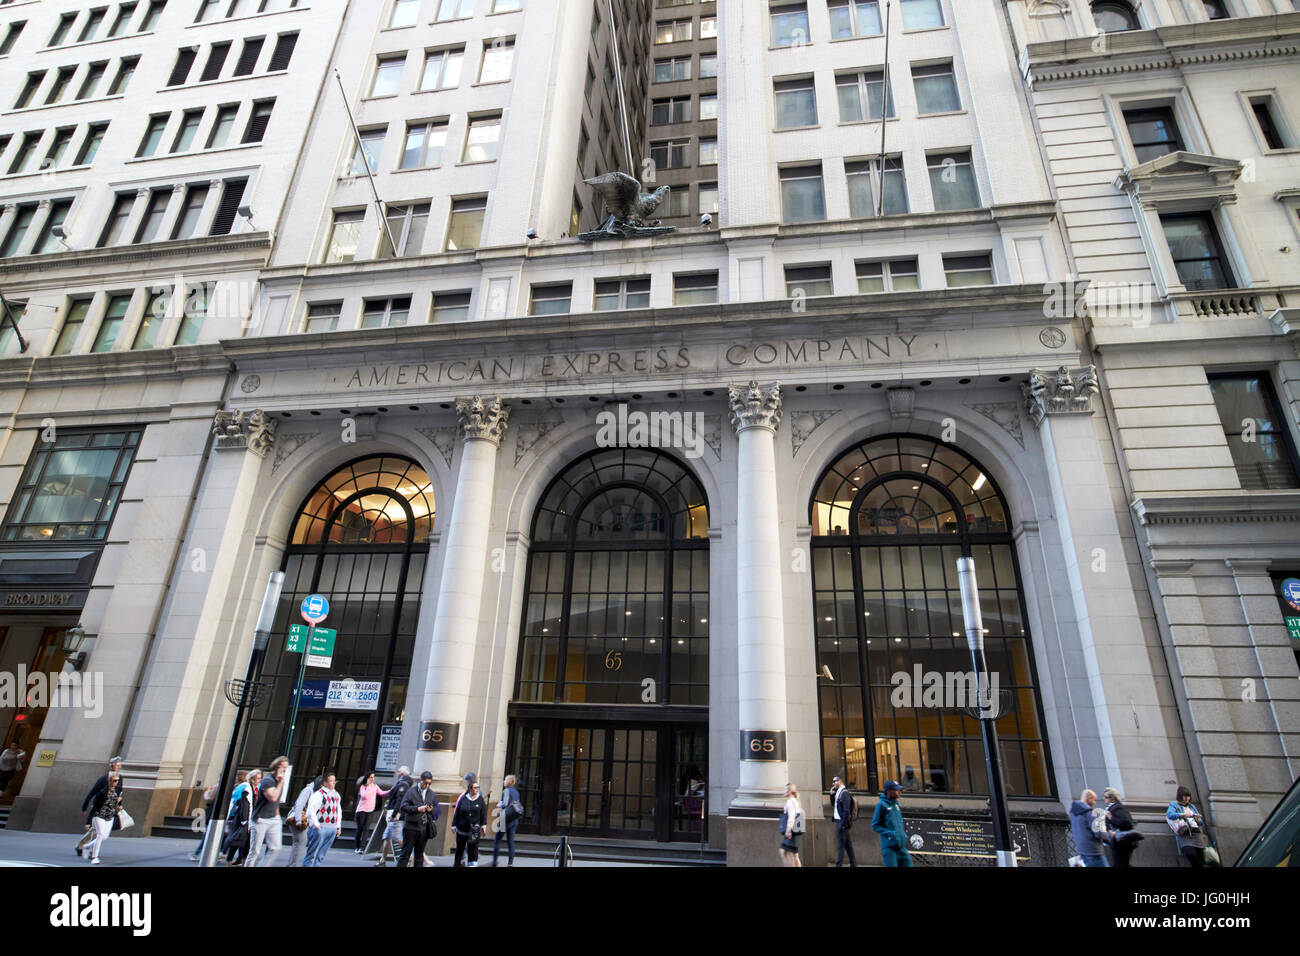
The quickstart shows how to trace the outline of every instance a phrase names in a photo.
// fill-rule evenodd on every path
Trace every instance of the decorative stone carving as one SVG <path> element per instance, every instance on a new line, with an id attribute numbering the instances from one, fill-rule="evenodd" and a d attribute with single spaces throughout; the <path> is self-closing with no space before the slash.
<path id="1" fill-rule="evenodd" d="M 888 395 L 891 417 L 898 418 L 910 418 L 914 413 L 914 404 L 915 394 L 913 389 L 905 387 L 888 389 Z"/>
<path id="2" fill-rule="evenodd" d="M 839 409 L 825 410 L 797 411 L 789 413 L 792 441 L 792 453 L 797 454 L 799 450 L 817 428 L 823 423 L 838 413 Z"/>
<path id="3" fill-rule="evenodd" d="M 461 437 L 465 440 L 487 440 L 498 446 L 503 438 L 508 420 L 509 408 L 499 397 L 487 399 L 481 396 L 473 396 L 469 398 L 456 400 L 456 409 Z"/>
<path id="4" fill-rule="evenodd" d="M 442 456 L 446 464 L 450 468 L 453 457 L 458 428 L 457 426 L 438 426 L 417 429 L 417 431 L 430 441 Z"/>
<path id="5" fill-rule="evenodd" d="M 1024 449 L 1024 442 L 1019 405 L 1014 402 L 1003 402 L 1001 403 L 967 404 L 967 406 L 983 415 L 1000 426 Z"/>
<path id="6" fill-rule="evenodd" d="M 515 460 L 516 466 L 528 452 L 547 434 L 563 424 L 563 418 L 556 416 L 528 422 L 516 422 L 514 431 L 516 436 Z"/>
<path id="7" fill-rule="evenodd" d="M 1055 373 L 1035 369 L 1030 371 L 1029 380 L 1020 384 L 1028 415 L 1037 427 L 1047 415 L 1064 414 L 1092 414 L 1092 397 L 1099 391 L 1095 366 L 1090 365 L 1069 370 L 1062 365 Z"/>
<path id="8" fill-rule="evenodd" d="M 276 444 L 276 452 L 273 464 L 273 472 L 277 470 L 301 447 L 317 437 L 320 433 L 302 433 L 284 434 L 277 437 Z"/>
<path id="9" fill-rule="evenodd" d="M 747 385 L 729 384 L 730 422 L 737 433 L 749 427 L 763 427 L 775 432 L 779 427 L 782 414 L 781 394 L 779 381 L 763 389 L 756 381 L 751 380 Z"/>
<path id="10" fill-rule="evenodd" d="M 676 232 L 675 227 L 663 226 L 660 221 L 650 217 L 671 191 L 669 185 L 660 186 L 652 192 L 642 192 L 640 180 L 621 172 L 614 171 L 583 181 L 592 187 L 603 202 L 610 215 L 598 230 L 581 233 L 576 238 L 587 242 L 608 238 L 635 238 Z"/>
<path id="11" fill-rule="evenodd" d="M 216 438 L 218 450 L 235 449 L 246 449 L 260 458 L 264 458 L 273 445 L 277 422 L 267 416 L 263 410 L 255 409 L 247 413 L 242 410 L 219 410 L 214 417 L 212 432 Z"/>

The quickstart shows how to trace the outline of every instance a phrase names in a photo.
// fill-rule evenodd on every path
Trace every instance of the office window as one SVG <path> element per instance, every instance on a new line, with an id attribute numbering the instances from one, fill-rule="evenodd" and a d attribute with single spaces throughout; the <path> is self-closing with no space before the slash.
<path id="1" fill-rule="evenodd" d="M 93 162 L 108 127 L 108 123 L 98 123 L 89 125 L 87 132 L 74 161 L 74 165 L 87 165 Z"/>
<path id="2" fill-rule="evenodd" d="M 572 289 L 572 282 L 550 284 L 534 284 L 531 290 L 529 314 L 534 315 L 567 314 L 570 310 Z"/>
<path id="3" fill-rule="evenodd" d="M 126 3 L 120 5 L 106 36 L 110 38 L 116 37 L 124 33 L 134 15 L 137 8 L 137 3 Z"/>
<path id="4" fill-rule="evenodd" d="M 1207 376 L 1241 487 L 1247 490 L 1287 489 L 1300 487 L 1295 468 L 1295 454 L 1283 415 L 1266 373 L 1246 372 Z"/>
<path id="5" fill-rule="evenodd" d="M 142 431 L 120 428 L 116 431 L 76 431 L 61 429 L 54 441 L 38 443 L 21 478 L 14 500 L 6 516 L 4 539 L 11 542 L 76 541 L 104 540 L 112 522 Z"/>
<path id="6" fill-rule="evenodd" d="M 255 101 L 241 142 L 245 144 L 263 141 L 275 103 L 275 99 Z"/>
<path id="7" fill-rule="evenodd" d="M 1288 148 L 1291 144 L 1291 137 L 1278 120 L 1277 107 L 1273 95 L 1251 96 L 1249 100 L 1252 112 L 1265 145 L 1269 150 L 1278 150 Z"/>
<path id="8" fill-rule="evenodd" d="M 77 127 L 65 127 L 57 129 L 52 142 L 41 165 L 41 169 L 53 169 L 58 167 L 63 159 Z"/>
<path id="9" fill-rule="evenodd" d="M 974 176 L 970 152 L 957 153 L 933 154 L 927 157 L 932 192 L 935 210 L 954 210 L 980 207 L 979 195 Z"/>
<path id="10" fill-rule="evenodd" d="M 106 71 L 107 60 L 90 64 L 79 88 L 75 98 L 79 100 L 87 99 L 93 96 L 95 89 Z"/>
<path id="11" fill-rule="evenodd" d="M 717 19 L 715 15 L 711 17 L 700 17 L 700 39 L 715 39 L 717 36 Z"/>
<path id="12" fill-rule="evenodd" d="M 672 169 L 690 166 L 689 152 L 690 144 L 689 138 L 679 140 L 650 142 L 650 154 L 652 162 L 657 169 Z"/>
<path id="13" fill-rule="evenodd" d="M 372 173 L 377 171 L 383 144 L 386 134 L 386 127 L 360 131 L 360 142 L 357 147 L 350 168 L 349 175 L 356 176 L 366 175 L 368 170 Z"/>
<path id="14" fill-rule="evenodd" d="M 160 143 L 169 118 L 169 114 L 154 115 L 148 121 L 145 132 L 137 152 L 137 157 L 149 157 L 154 155 Z"/>
<path id="15" fill-rule="evenodd" d="M 76 67 L 70 67 L 59 68 L 44 102 L 48 105 L 59 102 L 67 90 L 76 71 Z"/>
<path id="16" fill-rule="evenodd" d="M 61 329 L 52 354 L 57 355 L 71 354 L 86 320 L 92 302 L 90 298 L 71 300 Z"/>
<path id="17" fill-rule="evenodd" d="M 1120 32 L 1139 29 L 1140 25 L 1135 10 L 1127 3 L 1120 0 L 1094 0 L 1091 5 L 1094 22 L 1098 30 L 1105 33 Z"/>
<path id="18" fill-rule="evenodd" d="M 1235 288 L 1237 284 L 1229 264 L 1228 259 L 1210 214 L 1203 213 L 1167 214 L 1160 216 L 1164 232 L 1180 281 L 1188 290 L 1199 291 Z"/>
<path id="19" fill-rule="evenodd" d="M 304 333 L 312 333 L 334 331 L 337 327 L 342 307 L 342 301 L 308 304 Z"/>
<path id="20" fill-rule="evenodd" d="M 691 121 L 690 96 L 652 100 L 651 125 L 662 125 L 687 122 Z"/>
<path id="21" fill-rule="evenodd" d="M 492 40 L 491 44 L 484 47 L 478 83 L 485 84 L 503 82 L 510 80 L 513 61 L 514 45 L 514 38 L 503 39 L 497 38 Z"/>
<path id="22" fill-rule="evenodd" d="M 866 36 L 875 36 L 883 34 L 881 12 L 879 0 L 832 0 L 828 4 L 830 19 L 831 35 L 833 39 L 843 39 Z"/>
<path id="23" fill-rule="evenodd" d="M 838 103 L 841 123 L 861 122 L 865 120 L 880 120 L 882 116 L 882 105 L 885 95 L 884 70 L 880 69 L 836 76 Z M 888 117 L 895 117 L 892 85 L 888 97 Z M 862 111 L 865 102 L 867 112 Z"/>
<path id="24" fill-rule="evenodd" d="M 426 54 L 420 90 L 428 90 L 454 88 L 459 85 L 464 52 L 463 47 L 431 52 Z"/>
<path id="25" fill-rule="evenodd" d="M 14 105 L 14 109 L 20 109 L 28 106 L 44 80 L 45 70 L 28 74 L 27 78 Z"/>
<path id="26" fill-rule="evenodd" d="M 499 141 L 501 118 L 500 114 L 486 116 L 470 117 L 462 160 L 467 163 L 492 161 L 497 158 Z"/>
<path id="27" fill-rule="evenodd" d="M 136 33 L 141 33 L 150 32 L 154 30 L 164 10 L 166 4 L 166 0 L 151 0 L 139 27 Z"/>
<path id="28" fill-rule="evenodd" d="M 594 282 L 594 298 L 593 303 L 595 311 L 649 308 L 651 280 L 648 276 L 628 278 L 599 279 Z"/>
<path id="29" fill-rule="evenodd" d="M 399 205 L 386 206 L 386 215 L 387 227 L 402 257 L 421 255 L 430 213 L 430 202 Z M 387 257 L 393 256 L 386 233 L 381 238 L 382 254 Z"/>
<path id="30" fill-rule="evenodd" d="M 782 168 L 779 172 L 782 203 L 782 221 L 789 223 L 820 221 L 826 218 L 821 164 L 817 163 L 804 166 Z"/>
<path id="31" fill-rule="evenodd" d="M 234 104 L 228 104 L 219 107 L 211 130 L 205 148 L 210 149 L 222 148 L 227 145 L 238 111 L 238 106 Z"/>
<path id="32" fill-rule="evenodd" d="M 661 44 L 683 41 L 690 41 L 693 37 L 693 22 L 690 18 L 672 21 L 660 21 L 655 24 L 654 43 Z"/>
<path id="33" fill-rule="evenodd" d="M 197 56 L 197 48 L 182 48 L 178 52 L 172 71 L 166 85 L 171 86 L 183 85 L 187 80 L 193 64 Z"/>
<path id="34" fill-rule="evenodd" d="M 232 43 L 227 41 L 213 44 L 210 48 L 206 62 L 200 77 L 201 81 L 211 81 L 219 78 L 231 48 Z"/>
<path id="35" fill-rule="evenodd" d="M 492 12 L 497 13 L 512 12 L 521 10 L 523 5 L 521 0 L 493 0 Z"/>
<path id="36" fill-rule="evenodd" d="M 945 26 L 940 0 L 901 0 L 902 19 L 905 30 L 916 30 L 934 28 Z"/>
<path id="37" fill-rule="evenodd" d="M 202 324 L 208 308 L 207 291 L 202 285 L 189 288 L 181 310 L 180 326 L 174 341 L 173 345 L 192 345 L 197 343 Z"/>
<path id="38" fill-rule="evenodd" d="M 51 36 L 47 46 L 52 47 L 59 46 L 66 42 L 78 14 L 75 12 L 67 12 L 62 14 L 54 31 Z"/>
<path id="39" fill-rule="evenodd" d="M 196 133 L 201 123 L 204 113 L 203 108 L 202 109 L 188 110 L 183 113 L 180 126 L 173 141 L 171 152 L 175 153 L 187 151 L 192 147 Z"/>
<path id="40" fill-rule="evenodd" d="M 222 188 L 222 193 L 218 202 L 212 225 L 209 231 L 210 236 L 225 235 L 231 233 L 243 196 L 247 183 L 247 178 L 224 181 Z"/>
<path id="41" fill-rule="evenodd" d="M 699 210 L 701 214 L 708 213 L 715 215 L 719 214 L 718 193 L 718 186 L 716 182 L 710 183 L 701 183 L 698 188 L 699 202 Z"/>
<path id="42" fill-rule="evenodd" d="M 718 98 L 716 94 L 701 94 L 699 98 L 699 118 L 701 121 L 708 120 L 716 120 L 718 117 Z"/>
<path id="43" fill-rule="evenodd" d="M 829 264 L 801 266 L 784 266 L 786 294 L 788 298 L 803 297 L 828 296 L 833 294 L 831 268 Z"/>
<path id="44" fill-rule="evenodd" d="M 169 290 L 151 293 L 147 299 L 142 318 L 132 345 L 132 350 L 145 350 L 157 347 L 159 335 L 166 321 L 173 293 Z"/>
<path id="45" fill-rule="evenodd" d="M 943 262 L 948 288 L 971 286 L 992 285 L 994 280 L 990 253 L 963 255 L 943 255 Z"/>
<path id="46" fill-rule="evenodd" d="M 812 77 L 779 81 L 774 82 L 775 125 L 777 129 L 787 129 L 814 126 L 818 123 L 814 83 Z"/>
<path id="47" fill-rule="evenodd" d="M 712 304 L 718 302 L 718 273 L 714 271 L 701 273 L 673 274 L 673 305 Z"/>
<path id="48" fill-rule="evenodd" d="M 117 193 L 99 242 L 98 247 L 106 247 L 115 246 L 123 243 L 125 239 L 125 227 L 133 208 L 135 200 L 135 192 Z"/>
<path id="49" fill-rule="evenodd" d="M 291 62 L 298 38 L 297 32 L 278 36 L 267 67 L 268 72 L 274 72 L 287 70 Z"/>
<path id="50" fill-rule="evenodd" d="M 222 0 L 201 0 L 195 21 L 197 23 L 207 22 L 216 19 Z"/>
<path id="51" fill-rule="evenodd" d="M 684 186 L 679 189 L 670 191 L 667 197 L 667 206 L 663 213 L 666 218 L 682 217 L 689 214 L 689 187 Z"/>
<path id="52" fill-rule="evenodd" d="M 209 192 L 209 186 L 205 184 L 195 184 L 187 187 L 181 208 L 171 235 L 171 239 L 187 239 L 197 236 L 200 218 Z"/>
<path id="53" fill-rule="evenodd" d="M 407 169 L 434 167 L 441 165 L 448 129 L 448 121 L 444 119 L 414 124 L 408 124 L 400 168 Z"/>
<path id="54" fill-rule="evenodd" d="M 678 81 L 691 79 L 691 57 L 677 57 L 679 58 L 655 59 L 654 64 L 653 82 L 657 83 Z"/>
<path id="55" fill-rule="evenodd" d="M 699 78 L 713 78 L 717 76 L 717 54 L 701 54 L 699 58 Z M 687 78 L 689 79 L 689 61 L 688 64 L 688 74 Z"/>
<path id="56" fill-rule="evenodd" d="M 855 262 L 855 270 L 859 293 L 872 293 L 890 291 L 910 291 L 919 289 L 917 258 L 891 260 Z"/>
<path id="57" fill-rule="evenodd" d="M 804 45 L 810 42 L 809 24 L 806 3 L 770 4 L 771 43 L 772 47 L 783 47 Z"/>
<path id="58" fill-rule="evenodd" d="M 904 173 L 901 157 L 886 157 L 882 201 L 881 197 L 880 164 L 878 159 L 844 163 L 850 202 L 850 215 L 854 218 L 867 218 L 877 215 L 877 205 L 883 205 L 884 215 L 903 214 L 909 212 L 909 206 Z"/>
<path id="59" fill-rule="evenodd" d="M 405 54 L 394 56 L 382 57 L 378 59 L 376 70 L 372 84 L 370 95 L 376 97 L 380 96 L 393 95 L 399 92 L 402 72 L 405 64 Z"/>
<path id="60" fill-rule="evenodd" d="M 361 328 L 379 328 L 404 326 L 408 324 L 411 300 L 410 296 L 406 297 L 379 299 L 367 299 L 364 303 Z"/>
<path id="61" fill-rule="evenodd" d="M 326 246 L 324 263 L 341 263 L 354 261 L 359 245 L 360 230 L 365 217 L 364 210 L 351 210 L 347 211 L 336 211 Z"/>
<path id="62" fill-rule="evenodd" d="M 0 257 L 11 257 L 17 255 L 20 249 L 37 211 L 37 207 L 35 203 L 19 205 L 3 244 L 0 248 Z"/>
<path id="63" fill-rule="evenodd" d="M 471 292 L 434 293 L 432 307 L 432 321 L 436 323 L 445 322 L 463 321 L 468 319 L 471 299 Z"/>
<path id="64" fill-rule="evenodd" d="M 718 139 L 710 137 L 708 138 L 700 138 L 699 143 L 699 157 L 698 166 L 718 165 Z"/>
<path id="65" fill-rule="evenodd" d="M 392 28 L 410 27 L 416 24 L 420 10 L 421 0 L 394 0 L 393 6 L 388 25 Z"/>
<path id="66" fill-rule="evenodd" d="M 232 75 L 236 77 L 251 75 L 254 71 L 261 54 L 265 40 L 264 36 L 244 40 L 239 57 L 234 68 Z"/>
<path id="67" fill-rule="evenodd" d="M 31 171 L 35 168 L 35 160 L 40 142 L 43 136 L 43 131 L 30 131 L 24 133 L 17 150 L 8 170 L 9 174 L 19 174 Z"/>
<path id="68" fill-rule="evenodd" d="M 473 15 L 474 0 L 440 0 L 436 18 L 439 22 L 469 17 Z"/>
<path id="69" fill-rule="evenodd" d="M 0 38 L 0 56 L 9 54 L 23 30 L 27 21 L 16 21 L 7 25 L 3 38 Z"/>
<path id="70" fill-rule="evenodd" d="M 109 297 L 105 313 L 91 349 L 92 353 L 100 353 L 112 351 L 121 330 L 131 301 L 131 294 L 116 294 Z"/>
<path id="71" fill-rule="evenodd" d="M 961 104 L 957 89 L 952 62 L 927 66 L 913 66 L 912 74 L 919 115 L 923 115 L 957 111 L 961 109 Z"/>
<path id="72" fill-rule="evenodd" d="M 108 95 L 119 95 L 124 93 L 133 75 L 140 57 L 128 57 L 121 61 L 114 79 L 108 91 Z"/>
<path id="73" fill-rule="evenodd" d="M 446 251 L 453 251 L 477 248 L 480 243 L 486 208 L 486 196 L 453 200 L 451 210 L 446 246 Z"/>
<path id="74" fill-rule="evenodd" d="M 134 240 L 135 243 L 149 243 L 158 238 L 170 198 L 171 192 L 170 188 L 150 190 L 149 196 L 144 214 L 137 229 Z"/>
<path id="75" fill-rule="evenodd" d="M 1172 106 L 1124 110 L 1123 115 L 1139 164 L 1184 148 Z"/>

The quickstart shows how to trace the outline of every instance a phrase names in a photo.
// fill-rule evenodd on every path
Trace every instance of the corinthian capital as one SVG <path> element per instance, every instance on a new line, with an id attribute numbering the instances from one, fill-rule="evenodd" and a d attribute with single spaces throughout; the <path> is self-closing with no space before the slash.
<path id="1" fill-rule="evenodd" d="M 780 383 L 775 383 L 763 388 L 755 381 L 751 381 L 746 385 L 730 384 L 729 390 L 730 421 L 737 433 L 749 427 L 764 427 L 774 432 L 779 428 L 782 412 Z"/>
<path id="2" fill-rule="evenodd" d="M 1071 369 L 1061 366 L 1055 373 L 1036 369 L 1030 371 L 1028 381 L 1020 383 L 1027 413 L 1037 427 L 1048 415 L 1067 414 L 1092 414 L 1092 398 L 1098 391 L 1097 375 L 1095 366 L 1090 365 Z"/>
<path id="3" fill-rule="evenodd" d="M 499 398 L 486 399 L 480 395 L 455 400 L 460 434 L 463 440 L 477 439 L 490 441 L 495 445 L 499 445 L 504 435 L 508 419 L 509 407 Z"/>
<path id="4" fill-rule="evenodd" d="M 245 449 L 260 458 L 264 458 L 273 445 L 277 422 L 258 408 L 248 412 L 237 410 L 219 410 L 214 416 L 212 432 L 216 439 L 218 449 Z"/>

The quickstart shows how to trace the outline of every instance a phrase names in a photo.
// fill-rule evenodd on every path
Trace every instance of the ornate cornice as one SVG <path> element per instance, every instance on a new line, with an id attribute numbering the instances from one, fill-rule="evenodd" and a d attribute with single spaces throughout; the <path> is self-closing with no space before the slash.
<path id="1" fill-rule="evenodd" d="M 782 400 L 779 382 L 761 388 L 756 381 L 751 380 L 747 385 L 729 384 L 728 389 L 729 395 L 730 421 L 737 434 L 748 428 L 757 427 L 765 428 L 775 433 L 779 427 L 782 415 Z"/>
<path id="2" fill-rule="evenodd" d="M 277 421 L 269 417 L 260 409 L 254 409 L 248 412 L 241 410 L 219 410 L 214 416 L 212 428 L 218 450 L 245 449 L 259 458 L 265 458 L 268 452 L 274 446 L 274 437 Z"/>
<path id="3" fill-rule="evenodd" d="M 1035 425 L 1039 427 L 1048 415 L 1075 414 L 1091 415 L 1093 411 L 1091 398 L 1098 393 L 1098 386 L 1096 366 L 1088 365 L 1070 370 L 1061 365 L 1055 373 L 1034 369 L 1030 371 L 1028 381 L 1021 383 L 1021 390 L 1027 413 Z"/>
<path id="4" fill-rule="evenodd" d="M 467 398 L 457 398 L 456 409 L 460 434 L 463 441 L 482 440 L 490 441 L 494 446 L 498 446 L 504 437 L 509 415 L 509 407 L 499 398 L 485 398 L 481 396 L 474 396 Z"/>
<path id="5" fill-rule="evenodd" d="M 1300 491 L 1243 491 L 1166 495 L 1145 495 L 1137 498 L 1130 504 L 1140 523 L 1145 526 L 1168 525 L 1239 525 L 1289 523 L 1300 522 Z"/>

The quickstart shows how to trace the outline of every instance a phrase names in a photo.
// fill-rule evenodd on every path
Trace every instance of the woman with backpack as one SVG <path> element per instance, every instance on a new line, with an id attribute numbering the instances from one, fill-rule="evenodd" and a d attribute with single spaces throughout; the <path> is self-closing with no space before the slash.
<path id="1" fill-rule="evenodd" d="M 799 842 L 804 830 L 804 812 L 799 800 L 797 787 L 792 783 L 788 783 L 786 789 L 786 801 L 780 822 L 782 833 L 782 841 L 780 845 L 780 854 L 785 867 L 802 867 Z"/>
<path id="2" fill-rule="evenodd" d="M 515 775 L 511 774 L 505 777 L 503 794 L 497 808 L 497 827 L 494 839 L 492 867 L 498 866 L 499 849 L 503 833 L 506 837 L 508 846 L 508 861 L 507 866 L 512 867 L 515 856 L 515 834 L 523 814 L 523 808 L 516 786 L 517 779 Z"/>
<path id="3" fill-rule="evenodd" d="M 456 835 L 456 845 L 454 866 L 459 867 L 463 865 L 477 867 L 479 841 L 486 828 L 487 810 L 485 801 L 479 793 L 479 785 L 475 773 L 468 773 L 465 778 L 466 789 L 457 800 L 452 814 L 452 825 Z M 464 862 L 467 855 L 468 863 Z"/>

